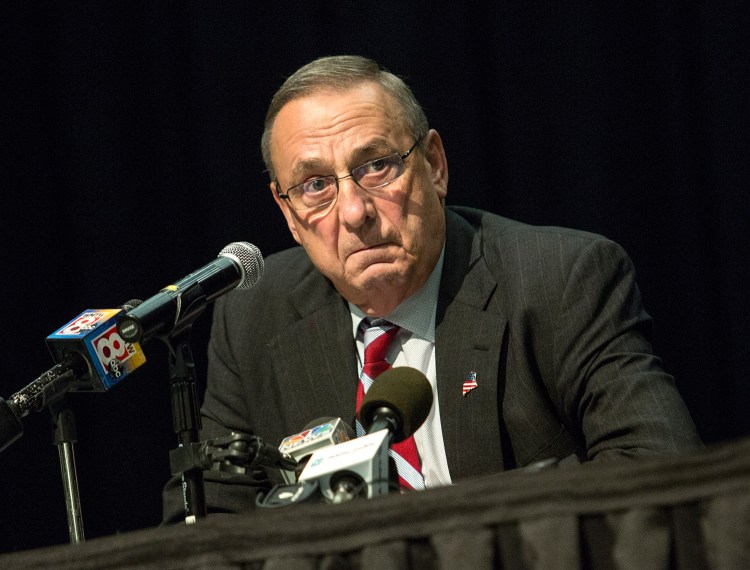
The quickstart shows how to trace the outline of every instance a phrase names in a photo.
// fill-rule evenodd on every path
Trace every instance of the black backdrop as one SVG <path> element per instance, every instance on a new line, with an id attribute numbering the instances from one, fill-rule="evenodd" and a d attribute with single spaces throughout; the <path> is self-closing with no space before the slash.
<path id="1" fill-rule="evenodd" d="M 656 322 L 655 347 L 676 379 L 706 443 L 750 435 L 747 332 L 748 224 L 748 104 L 747 21 L 740 7 L 713 2 L 657 3 L 521 3 L 489 0 L 447 3 L 249 2 L 21 2 L 2 7 L 2 196 L 2 366 L 0 396 L 8 397 L 52 365 L 44 337 L 87 308 L 113 307 L 131 298 L 144 298 L 210 260 L 230 241 L 251 240 L 267 255 L 292 243 L 267 188 L 258 145 L 267 101 L 286 75 L 317 56 L 351 52 L 371 56 L 409 81 L 446 145 L 450 168 L 449 203 L 476 206 L 531 223 L 568 226 L 602 233 L 622 244 L 634 259 L 646 305 Z M 86 538 L 156 525 L 159 519 L 161 485 L 169 474 L 167 451 L 174 446 L 168 394 L 166 349 L 155 342 L 146 346 L 148 365 L 107 394 L 82 394 L 69 397 L 78 423 L 77 457 Z M 0 552 L 64 543 L 68 538 L 59 465 L 47 412 L 26 417 L 26 435 L 0 455 Z M 195 324 L 192 344 L 203 383 L 209 314 Z"/>

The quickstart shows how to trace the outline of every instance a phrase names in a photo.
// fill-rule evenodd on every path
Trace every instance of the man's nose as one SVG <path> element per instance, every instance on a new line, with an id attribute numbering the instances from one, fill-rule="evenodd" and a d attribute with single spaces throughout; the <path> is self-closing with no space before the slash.
<path id="1" fill-rule="evenodd" d="M 339 186 L 338 207 L 341 221 L 348 226 L 353 227 L 358 227 L 365 223 L 367 219 L 375 216 L 375 210 L 371 195 L 365 190 L 350 176 L 340 178 L 338 182 Z"/>

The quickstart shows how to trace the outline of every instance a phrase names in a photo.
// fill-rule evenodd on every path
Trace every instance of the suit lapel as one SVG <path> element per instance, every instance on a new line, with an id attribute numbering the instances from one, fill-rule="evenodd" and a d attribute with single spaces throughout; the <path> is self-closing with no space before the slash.
<path id="1" fill-rule="evenodd" d="M 480 234 L 461 218 L 447 210 L 446 252 L 436 319 L 436 355 L 439 404 L 444 443 L 452 479 L 455 480 L 499 471 L 503 466 L 500 434 L 501 428 L 500 405 L 504 388 L 499 381 L 498 371 L 505 354 L 506 317 L 486 310 L 497 288 L 497 281 L 491 274 L 481 253 Z M 471 373 L 476 376 L 477 387 L 463 396 L 462 385 Z"/>
<path id="2" fill-rule="evenodd" d="M 504 388 L 497 374 L 505 354 L 506 317 L 486 310 L 497 288 L 497 283 L 487 267 L 481 253 L 480 234 L 458 215 L 446 209 L 447 225 L 446 251 L 436 317 L 436 358 L 438 393 L 443 437 L 451 475 L 454 481 L 497 471 L 503 467 L 500 434 L 500 408 Z M 327 279 L 313 269 L 289 294 L 300 317 L 290 324 L 285 332 L 270 341 L 275 375 L 286 398 L 284 410 L 287 434 L 296 432 L 313 419 L 326 416 L 340 417 L 353 426 L 357 381 L 356 347 L 351 332 L 351 319 L 347 305 Z M 476 373 L 478 387 L 463 397 L 462 386 L 469 372 Z"/>
<path id="3" fill-rule="evenodd" d="M 356 353 L 351 331 L 351 319 L 346 302 L 340 297 L 327 279 L 313 269 L 290 293 L 290 299 L 299 312 L 299 319 L 291 323 L 286 331 L 272 341 L 273 347 L 271 351 L 276 377 L 284 385 L 288 395 L 287 420 L 292 430 L 299 430 L 312 420 L 321 417 L 340 417 L 353 426 L 357 384 Z"/>

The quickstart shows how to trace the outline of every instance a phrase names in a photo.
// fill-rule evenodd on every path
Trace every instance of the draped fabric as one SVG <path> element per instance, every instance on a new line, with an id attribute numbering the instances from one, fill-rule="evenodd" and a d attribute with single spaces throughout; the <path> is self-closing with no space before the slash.
<path id="1" fill-rule="evenodd" d="M 60 569 L 140 568 L 285 569 L 348 569 L 397 570 L 409 568 L 533 569 L 616 568 L 736 569 L 750 567 L 750 438 L 683 457 L 563 468 L 554 467 L 535 472 L 519 470 L 461 483 L 456 486 L 339 505 L 299 505 L 285 510 L 259 510 L 247 516 L 227 515 L 200 521 L 196 525 L 154 528 L 93 540 L 77 547 L 61 546 L 0 556 L 2 568 L 30 568 L 53 567 Z"/>

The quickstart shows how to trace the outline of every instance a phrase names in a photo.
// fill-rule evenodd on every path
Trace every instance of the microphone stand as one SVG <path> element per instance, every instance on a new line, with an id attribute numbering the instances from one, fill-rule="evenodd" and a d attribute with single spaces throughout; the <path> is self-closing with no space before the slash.
<path id="1" fill-rule="evenodd" d="M 170 451 L 170 464 L 172 475 L 182 475 L 183 501 L 185 511 L 185 523 L 190 524 L 195 523 L 198 518 L 205 518 L 207 514 L 203 471 L 194 457 L 198 446 L 201 425 L 196 388 L 195 370 L 192 352 L 189 342 L 191 326 L 187 326 L 175 334 L 165 337 L 159 337 L 167 344 L 170 354 L 169 364 L 171 401 L 174 430 L 178 437 L 178 448 Z"/>
<path id="2" fill-rule="evenodd" d="M 58 449 L 63 485 L 64 489 L 70 544 L 79 544 L 85 541 L 81 507 L 73 444 L 77 442 L 75 419 L 73 413 L 67 405 L 64 398 L 61 398 L 49 406 L 52 417 L 52 421 L 54 428 L 54 439 Z"/>

